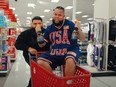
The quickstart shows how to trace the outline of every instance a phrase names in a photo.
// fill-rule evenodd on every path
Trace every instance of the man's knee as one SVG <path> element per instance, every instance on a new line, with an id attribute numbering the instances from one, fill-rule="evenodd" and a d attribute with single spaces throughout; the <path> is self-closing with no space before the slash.
<path id="1" fill-rule="evenodd" d="M 43 60 L 38 60 L 37 63 L 42 66 L 45 65 L 51 64 L 50 63 Z"/>
<path id="2" fill-rule="evenodd" d="M 66 59 L 66 66 L 73 67 L 77 66 L 76 65 L 75 60 L 73 58 L 70 58 Z"/>

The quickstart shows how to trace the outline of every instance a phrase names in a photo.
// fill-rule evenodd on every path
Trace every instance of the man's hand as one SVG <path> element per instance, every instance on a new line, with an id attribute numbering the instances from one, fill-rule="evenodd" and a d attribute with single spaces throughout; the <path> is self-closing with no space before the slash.
<path id="1" fill-rule="evenodd" d="M 80 41 L 85 41 L 85 36 L 83 32 L 81 30 L 80 23 L 78 22 L 76 22 L 75 25 L 76 28 L 78 28 L 78 33 L 76 34 L 78 37 Z"/>
<path id="2" fill-rule="evenodd" d="M 38 24 L 35 29 L 36 29 L 36 32 L 41 32 L 41 26 Z"/>
<path id="3" fill-rule="evenodd" d="M 46 44 L 46 42 L 44 42 L 41 44 L 38 43 L 39 47 L 41 47 L 41 48 L 45 46 Z"/>
<path id="4" fill-rule="evenodd" d="M 36 55 L 37 51 L 36 49 L 29 47 L 28 50 L 29 53 L 34 54 Z"/>

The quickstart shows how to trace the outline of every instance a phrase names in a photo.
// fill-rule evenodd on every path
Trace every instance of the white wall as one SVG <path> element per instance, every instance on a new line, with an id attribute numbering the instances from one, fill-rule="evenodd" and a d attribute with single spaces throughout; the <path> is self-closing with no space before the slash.
<path id="1" fill-rule="evenodd" d="M 95 4 L 94 9 L 94 18 L 102 18 L 107 19 L 109 16 L 109 0 L 96 0 L 94 4 Z"/>

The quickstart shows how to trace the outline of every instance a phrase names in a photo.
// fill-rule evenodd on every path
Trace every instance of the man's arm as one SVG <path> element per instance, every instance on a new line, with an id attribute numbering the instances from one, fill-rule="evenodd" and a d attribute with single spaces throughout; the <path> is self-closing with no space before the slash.
<path id="1" fill-rule="evenodd" d="M 78 28 L 78 32 L 77 35 L 80 41 L 85 41 L 85 36 L 80 27 L 80 23 L 78 22 L 74 25 Z"/>
<path id="2" fill-rule="evenodd" d="M 32 54 L 36 54 L 37 52 L 37 50 L 28 46 L 28 41 L 26 37 L 29 37 L 24 33 L 26 32 L 22 32 L 17 38 L 15 45 L 16 49 L 20 50 L 27 51 Z"/>
<path id="3" fill-rule="evenodd" d="M 21 50 L 22 50 L 25 51 L 23 50 L 27 51 L 29 47 L 27 44 L 27 38 L 24 37 L 26 36 L 24 32 L 22 32 L 17 38 L 17 39 L 15 43 L 15 45 L 16 49 Z"/>

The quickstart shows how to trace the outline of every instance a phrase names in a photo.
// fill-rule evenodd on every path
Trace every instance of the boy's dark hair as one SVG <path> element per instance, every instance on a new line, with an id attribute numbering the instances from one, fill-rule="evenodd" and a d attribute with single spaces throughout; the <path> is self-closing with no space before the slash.
<path id="1" fill-rule="evenodd" d="M 56 8 L 57 9 L 63 10 L 64 13 L 65 11 L 64 7 L 60 6 L 57 6 L 54 10 L 53 8 L 53 12 Z"/>
<path id="2" fill-rule="evenodd" d="M 32 21 L 33 23 L 33 20 L 41 20 L 42 22 L 42 18 L 38 16 L 34 16 L 36 17 L 33 17 Z"/>

